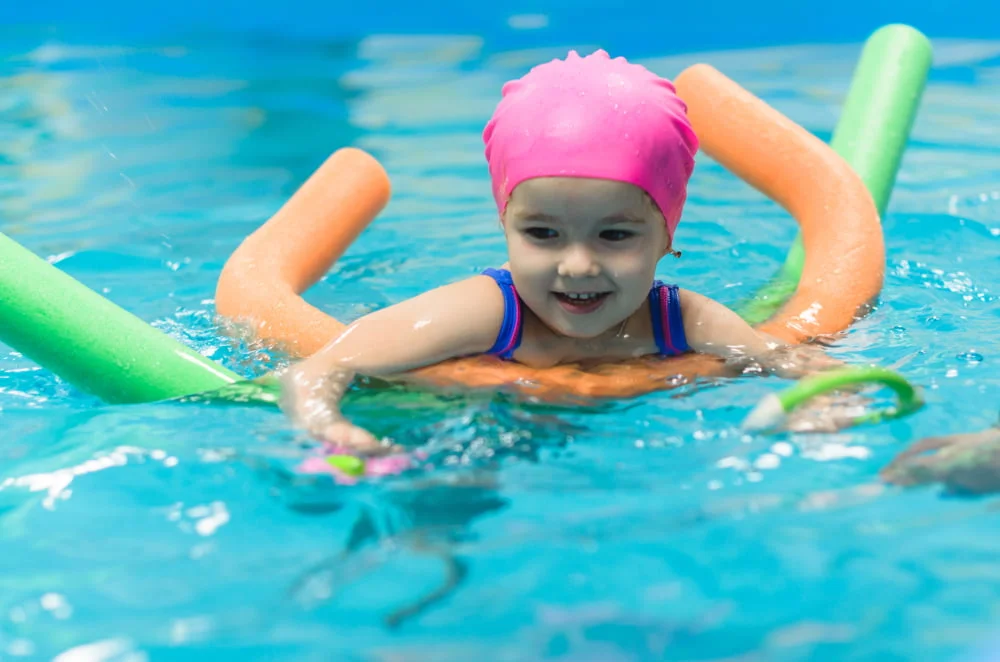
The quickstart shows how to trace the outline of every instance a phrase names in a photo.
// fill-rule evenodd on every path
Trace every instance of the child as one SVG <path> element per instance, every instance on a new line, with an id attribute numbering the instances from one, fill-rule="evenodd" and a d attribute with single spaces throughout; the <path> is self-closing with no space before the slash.
<path id="1" fill-rule="evenodd" d="M 356 374 L 387 377 L 463 355 L 486 354 L 536 367 L 593 360 L 612 361 L 647 355 L 673 356 L 693 350 L 726 358 L 755 359 L 768 369 L 787 373 L 786 357 L 729 308 L 701 295 L 653 280 L 658 261 L 672 250 L 673 235 L 681 216 L 698 143 L 673 84 L 642 67 L 599 51 L 584 58 L 571 51 L 567 58 L 546 63 L 504 86 L 501 100 L 483 134 L 493 191 L 508 246 L 508 264 L 469 279 L 439 288 L 361 318 L 314 355 L 284 373 L 285 408 L 294 423 L 331 442 L 368 452 L 381 448 L 372 434 L 349 423 L 339 411 L 339 402 Z"/>

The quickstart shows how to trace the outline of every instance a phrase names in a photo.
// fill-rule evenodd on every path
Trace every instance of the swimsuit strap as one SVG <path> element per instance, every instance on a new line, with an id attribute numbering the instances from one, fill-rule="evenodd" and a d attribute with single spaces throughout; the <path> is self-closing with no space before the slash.
<path id="1" fill-rule="evenodd" d="M 503 321 L 494 345 L 485 353 L 507 360 L 512 359 L 514 351 L 519 347 L 522 337 L 522 320 L 521 303 L 509 271 L 505 269 L 494 269 L 490 268 L 483 271 L 482 275 L 492 278 L 500 288 L 504 298 L 504 314 Z"/>
<path id="2" fill-rule="evenodd" d="M 689 351 L 684 330 L 678 290 L 678 286 L 655 281 L 648 296 L 652 321 L 654 338 L 661 355 L 668 356 L 676 356 Z"/>

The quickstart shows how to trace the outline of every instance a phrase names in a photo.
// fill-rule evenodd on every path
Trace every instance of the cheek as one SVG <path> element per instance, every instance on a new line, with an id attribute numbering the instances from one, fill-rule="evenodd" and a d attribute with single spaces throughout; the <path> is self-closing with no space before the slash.
<path id="1" fill-rule="evenodd" d="M 618 251 L 608 257 L 606 264 L 610 271 L 621 279 L 648 279 L 654 273 L 659 257 L 657 251 L 650 246 L 649 242 L 644 241 L 626 249 Z"/>
<path id="2" fill-rule="evenodd" d="M 523 241 L 514 240 L 508 244 L 508 257 L 512 270 L 516 269 L 523 274 L 537 274 L 545 271 L 551 267 L 552 259 L 550 254 L 543 249 Z"/>
<path id="3" fill-rule="evenodd" d="M 551 280 L 552 268 L 551 260 L 547 258 L 546 253 L 534 246 L 522 242 L 518 244 L 512 243 L 508 245 L 508 255 L 509 267 L 519 292 L 525 300 L 532 300 L 538 298 L 533 295 L 538 290 L 548 291 L 548 286 Z"/>

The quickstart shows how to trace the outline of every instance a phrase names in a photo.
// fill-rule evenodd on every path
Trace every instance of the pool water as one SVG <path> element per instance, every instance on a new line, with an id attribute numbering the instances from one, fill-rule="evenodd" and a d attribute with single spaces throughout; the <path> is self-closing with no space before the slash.
<path id="1" fill-rule="evenodd" d="M 699 385 L 588 410 L 543 408 L 485 395 L 398 399 L 359 392 L 348 409 L 358 421 L 428 454 L 426 465 L 408 474 L 348 487 L 294 470 L 315 446 L 274 411 L 202 405 L 103 406 L 6 347 L 0 356 L 0 659 L 123 660 L 224 659 L 339 660 L 951 660 L 987 644 L 1000 615 L 1000 522 L 991 499 L 944 498 L 936 487 L 903 491 L 880 484 L 877 470 L 919 437 L 986 428 L 998 419 L 1000 304 L 1000 41 L 935 40 L 935 66 L 884 224 L 888 249 L 885 291 L 875 312 L 854 326 L 830 351 L 848 361 L 893 366 L 925 390 L 928 408 L 905 420 L 832 434 L 743 436 L 738 424 L 760 397 L 785 385 L 780 380 L 749 378 Z M 481 149 L 480 133 L 504 82 L 543 60 L 601 44 L 565 43 L 507 52 L 474 36 L 379 36 L 343 41 L 233 33 L 109 42 L 23 31 L 0 45 L 6 74 L 0 81 L 0 230 L 134 313 L 246 376 L 259 375 L 285 361 L 265 348 L 230 341 L 214 319 L 213 286 L 226 257 L 337 147 L 350 144 L 372 151 L 391 172 L 395 196 L 385 213 L 309 295 L 311 302 L 346 320 L 505 260 Z M 685 256 L 663 261 L 659 276 L 731 304 L 751 294 L 776 271 L 797 230 L 784 211 L 701 155 L 676 244 Z M 861 44 L 803 45 L 635 58 L 667 77 L 696 61 L 708 61 L 825 140 L 835 124 Z"/>

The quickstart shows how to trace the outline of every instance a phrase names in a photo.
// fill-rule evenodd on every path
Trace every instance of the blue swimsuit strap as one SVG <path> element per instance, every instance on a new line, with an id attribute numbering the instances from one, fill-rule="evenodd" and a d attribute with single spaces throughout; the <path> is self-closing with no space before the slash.
<path id="1" fill-rule="evenodd" d="M 504 298 L 504 316 L 495 344 L 485 353 L 507 360 L 512 359 L 514 351 L 519 347 L 522 337 L 522 322 L 521 303 L 509 271 L 504 269 L 494 269 L 490 268 L 483 271 L 482 275 L 493 278 L 501 290 Z"/>
<path id="2" fill-rule="evenodd" d="M 648 296 L 652 321 L 654 338 L 659 351 L 663 356 L 676 356 L 689 351 L 684 330 L 680 304 L 680 299 L 677 286 L 656 281 L 653 286 Z"/>

